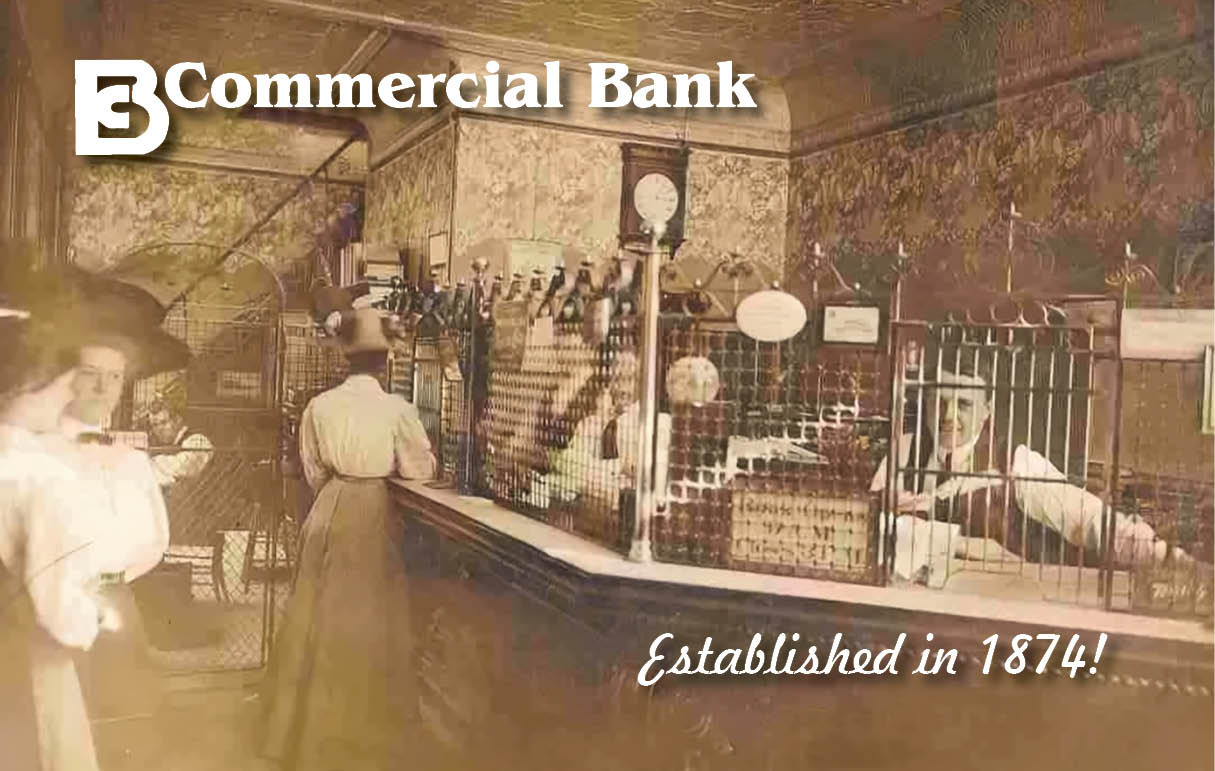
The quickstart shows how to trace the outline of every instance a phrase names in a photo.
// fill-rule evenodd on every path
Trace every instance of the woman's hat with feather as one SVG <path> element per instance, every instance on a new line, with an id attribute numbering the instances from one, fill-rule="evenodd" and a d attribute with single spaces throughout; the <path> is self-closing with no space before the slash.
<path id="1" fill-rule="evenodd" d="M 367 294 L 366 284 L 360 284 L 342 288 L 323 286 L 314 290 L 312 297 L 313 318 L 331 336 L 337 339 L 344 353 L 348 354 L 367 353 L 386 353 L 393 349 L 393 341 L 402 337 L 403 331 L 396 317 L 371 307 L 356 308 L 353 303 L 355 299 Z"/>

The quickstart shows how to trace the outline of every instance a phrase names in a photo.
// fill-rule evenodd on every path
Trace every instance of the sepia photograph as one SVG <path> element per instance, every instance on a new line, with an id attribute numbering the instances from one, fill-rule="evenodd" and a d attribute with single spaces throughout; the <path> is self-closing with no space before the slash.
<path id="1" fill-rule="evenodd" d="M 1215 761 L 1215 7 L 1192 0 L 1 0 L 0 43 L 0 758 L 3 771 L 899 771 L 1075 769 L 1207 771 Z"/>

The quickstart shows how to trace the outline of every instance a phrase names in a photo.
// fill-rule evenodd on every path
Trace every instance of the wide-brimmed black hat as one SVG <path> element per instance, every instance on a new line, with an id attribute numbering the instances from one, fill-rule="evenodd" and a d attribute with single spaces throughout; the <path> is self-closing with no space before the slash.
<path id="1" fill-rule="evenodd" d="M 162 326 L 167 310 L 154 296 L 137 286 L 89 272 L 72 265 L 60 268 L 39 266 L 37 250 L 22 242 L 0 242 L 0 306 L 12 312 L 26 314 L 41 322 L 38 326 L 52 337 L 46 343 L 60 348 L 115 343 L 133 355 L 129 373 L 135 378 L 147 377 L 161 372 L 184 369 L 190 361 L 190 350 L 184 342 L 165 331 Z"/>

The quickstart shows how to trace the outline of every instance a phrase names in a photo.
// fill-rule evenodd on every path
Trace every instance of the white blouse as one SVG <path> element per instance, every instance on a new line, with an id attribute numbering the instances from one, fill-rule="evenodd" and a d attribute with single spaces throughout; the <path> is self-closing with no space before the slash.
<path id="1" fill-rule="evenodd" d="M 566 448 L 551 455 L 547 485 L 551 496 L 561 500 L 571 500 L 582 494 L 603 502 L 609 511 L 617 509 L 619 490 L 634 486 L 639 433 L 640 404 L 635 401 L 630 403 L 619 416 L 614 414 L 610 397 L 605 394 L 598 402 L 596 411 L 578 423 Z M 603 437 L 613 419 L 616 423 L 616 458 L 603 458 Z"/>
<path id="2" fill-rule="evenodd" d="M 304 410 L 300 427 L 300 456 L 306 479 L 313 490 L 318 490 L 334 476 L 369 477 L 388 477 L 395 472 L 405 479 L 427 479 L 434 476 L 437 466 L 426 431 L 419 418 L 416 406 L 398 396 L 384 392 L 377 380 L 369 375 L 351 375 L 340 385 L 313 398 Z"/>
<path id="3" fill-rule="evenodd" d="M 145 574 L 161 561 L 169 540 L 168 522 L 163 499 L 146 454 L 123 446 L 81 445 L 58 435 L 37 435 L 9 426 L 0 426 L 0 560 L 25 583 L 39 624 L 64 645 L 88 649 L 98 633 L 98 605 L 95 591 L 103 574 L 120 574 L 126 582 Z"/>
<path id="4" fill-rule="evenodd" d="M 39 437 L 9 426 L 0 426 L 0 559 L 12 575 L 21 581 L 31 600 L 37 623 L 65 646 L 88 649 L 99 632 L 99 609 L 93 590 L 101 569 L 107 536 L 96 513 L 96 502 L 104 494 L 99 487 L 84 481 L 68 463 Z"/>
<path id="5" fill-rule="evenodd" d="M 169 545 L 169 524 L 160 484 L 147 453 L 120 445 L 95 445 L 76 445 L 80 473 L 98 483 L 105 491 L 104 504 L 97 507 L 95 514 L 104 524 L 110 537 L 108 547 L 100 559 L 102 573 L 122 573 L 128 582 L 147 573 L 160 562 Z"/>

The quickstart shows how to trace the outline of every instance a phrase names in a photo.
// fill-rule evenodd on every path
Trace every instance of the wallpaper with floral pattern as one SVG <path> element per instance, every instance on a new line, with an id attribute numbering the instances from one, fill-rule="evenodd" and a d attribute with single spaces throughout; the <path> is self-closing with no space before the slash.
<path id="1" fill-rule="evenodd" d="M 684 234 L 690 246 L 703 244 L 709 255 L 735 252 L 770 269 L 771 275 L 780 276 L 786 255 L 786 217 L 788 209 L 789 161 L 723 153 L 693 151 L 689 158 L 687 215 Z"/>
<path id="2" fill-rule="evenodd" d="M 400 248 L 410 248 L 426 243 L 429 234 L 448 231 L 452 190 L 453 128 L 443 127 L 406 150 L 368 176 L 367 207 L 364 224 L 364 237 L 367 243 L 396 245 Z"/>
<path id="3" fill-rule="evenodd" d="M 1026 222 L 1014 231 L 1017 255 L 1013 284 L 1026 291 L 1036 286 L 1100 292 L 1105 267 L 1121 257 L 1127 240 L 1141 257 L 1168 266 L 1180 242 L 1210 240 L 1212 223 L 1212 48 L 1206 43 L 1129 65 L 797 159 L 792 164 L 789 280 L 794 283 L 815 240 L 834 253 L 847 279 L 871 282 L 901 239 L 923 267 L 922 279 L 1002 285 L 1004 257 L 1007 252 L 1009 206 L 1014 203 Z"/>
<path id="4" fill-rule="evenodd" d="M 595 258 L 616 254 L 619 227 L 621 171 L 620 140 L 548 128 L 477 120 L 461 120 L 453 252 L 457 254 L 482 240 L 496 238 L 529 238 L 556 241 Z M 720 253 L 735 251 L 779 267 L 783 264 L 787 209 L 788 161 L 692 150 L 689 166 L 688 212 L 684 236 Z"/>
<path id="5" fill-rule="evenodd" d="M 615 253 L 618 228 L 621 172 L 619 142 L 603 138 L 539 127 L 471 119 L 459 121 L 460 130 L 453 252 L 456 256 L 485 239 L 518 238 L 556 241 L 595 258 Z"/>
<path id="6" fill-rule="evenodd" d="M 297 186 L 295 180 L 147 163 L 100 161 L 80 165 L 74 176 L 69 238 L 79 264 L 89 270 L 118 272 L 135 278 L 158 294 L 170 297 L 223 252 L 214 248 L 186 247 L 146 251 L 132 257 L 130 251 L 161 242 L 202 242 L 223 247 L 231 244 Z M 343 202 L 353 201 L 356 191 L 349 186 L 316 184 L 291 200 L 243 248 L 280 272 L 287 272 L 291 264 L 308 257 L 316 245 L 316 232 Z M 227 265 L 234 272 L 246 261 L 238 257 Z"/>

